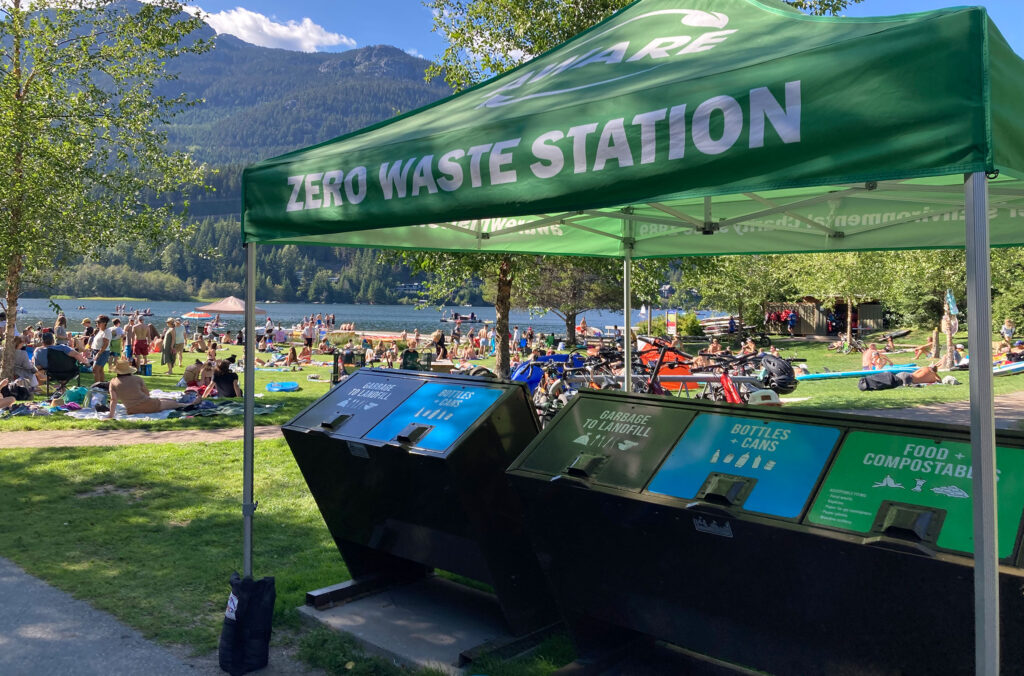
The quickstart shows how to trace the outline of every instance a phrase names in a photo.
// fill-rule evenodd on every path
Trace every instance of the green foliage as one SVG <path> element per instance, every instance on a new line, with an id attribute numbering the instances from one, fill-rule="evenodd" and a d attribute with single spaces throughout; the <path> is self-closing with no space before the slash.
<path id="1" fill-rule="evenodd" d="M 0 11 L 0 177 L 0 259 L 8 305 L 16 305 L 23 280 L 34 280 L 111 241 L 141 239 L 158 240 L 188 233 L 187 222 L 173 198 L 189 186 L 201 185 L 205 171 L 184 153 L 167 153 L 165 123 L 193 102 L 186 95 L 160 96 L 155 91 L 159 84 L 174 78 L 165 66 L 184 53 L 203 53 L 209 44 L 191 34 L 202 25 L 201 20 L 181 14 L 182 5 L 174 0 L 157 0 L 146 4 L 130 5 L 112 0 L 9 0 Z M 0 372 L 10 373 L 10 354 L 6 354 Z M 7 340 L 13 337 L 14 321 L 10 321 Z"/>
<path id="2" fill-rule="evenodd" d="M 796 292 L 793 266 L 805 256 L 750 255 L 746 256 L 724 256 L 689 258 L 681 260 L 679 270 L 679 284 L 685 289 L 693 289 L 700 299 L 699 305 L 703 308 L 724 311 L 742 318 L 742 324 L 757 324 L 762 323 L 766 304 L 772 301 L 790 300 Z"/>
<path id="3" fill-rule="evenodd" d="M 434 30 L 447 40 L 445 51 L 427 72 L 430 78 L 442 76 L 453 89 L 460 90 L 508 70 L 556 46 L 611 15 L 633 0 L 591 0 L 587 2 L 571 2 L 567 0 L 427 0 L 423 3 L 434 11 Z M 836 14 L 848 6 L 863 0 L 787 0 L 789 4 L 810 14 Z"/>
<path id="4" fill-rule="evenodd" d="M 687 313 L 677 318 L 677 335 L 688 336 L 704 336 L 704 331 L 695 313 Z"/>

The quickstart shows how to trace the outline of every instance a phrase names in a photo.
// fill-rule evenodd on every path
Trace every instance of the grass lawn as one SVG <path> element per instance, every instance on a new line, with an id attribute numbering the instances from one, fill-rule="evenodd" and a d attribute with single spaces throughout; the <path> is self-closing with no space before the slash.
<path id="1" fill-rule="evenodd" d="M 283 407 L 270 414 L 256 417 L 256 425 L 282 425 L 329 390 L 331 366 L 303 366 L 301 371 L 256 371 L 255 390 L 258 404 L 283 403 Z M 88 429 L 124 429 L 167 430 L 198 428 L 205 429 L 243 426 L 243 416 L 220 416 L 154 421 L 92 420 L 79 420 L 58 414 L 50 416 L 18 416 L 0 420 L 0 431 Z M 182 389 L 177 385 L 184 369 L 175 365 L 173 376 L 166 376 L 166 368 L 154 363 L 152 376 L 144 377 L 149 390 L 177 391 Z M 272 393 L 266 391 L 266 384 L 273 381 L 294 381 L 299 383 L 301 390 L 289 393 Z M 231 346 L 217 352 L 220 359 L 234 353 L 241 359 L 241 346 Z M 92 373 L 83 373 L 81 377 L 82 386 L 89 387 L 93 381 Z M 187 353 L 184 364 L 190 364 L 198 355 Z M 307 381 L 308 374 L 319 374 L 321 381 Z M 330 361 L 330 357 L 315 355 L 318 360 Z M 260 358 L 268 359 L 267 353 L 257 353 Z M 41 395 L 36 397 L 37 402 L 43 399 Z"/>
<path id="2" fill-rule="evenodd" d="M 932 385 L 921 387 L 901 387 L 890 390 L 862 392 L 857 388 L 858 378 L 804 381 L 786 398 L 807 399 L 786 404 L 788 408 L 833 409 L 863 409 L 898 408 L 969 400 L 969 375 L 967 371 L 940 372 L 939 376 L 952 375 L 962 384 L 956 386 Z M 829 351 L 826 344 L 803 341 L 780 341 L 778 345 L 782 356 L 805 358 L 808 367 L 813 373 L 823 372 L 826 368 L 832 371 L 852 371 L 861 369 L 861 353 L 842 354 Z M 994 395 L 1007 394 L 1024 390 L 1024 376 L 1007 376 L 994 379 Z M 932 360 L 925 358 L 913 360 L 913 352 L 902 352 L 889 355 L 895 364 L 915 363 L 921 366 L 930 364 Z M 901 338 L 896 345 L 923 344 L 927 337 L 922 333 Z M 956 336 L 956 342 L 967 344 L 966 333 Z"/>
<path id="3" fill-rule="evenodd" d="M 967 371 L 958 371 L 954 373 L 961 386 L 932 386 L 917 388 L 905 388 L 876 392 L 861 392 L 857 387 L 857 378 L 802 382 L 790 397 L 804 400 L 786 404 L 791 407 L 821 409 L 877 409 L 942 403 L 969 399 L 969 377 Z M 305 366 L 301 372 L 256 371 L 257 403 L 283 403 L 283 407 L 274 413 L 256 418 L 256 425 L 282 425 L 326 392 L 329 386 L 330 367 Z M 61 415 L 36 417 L 24 416 L 0 420 L 0 431 L 86 429 L 145 429 L 149 430 L 204 429 L 243 426 L 242 416 L 197 417 L 189 419 L 160 421 L 78 420 Z M 805 358 L 811 372 L 860 370 L 860 353 L 844 355 L 829 351 L 826 343 L 783 339 L 777 342 L 783 356 Z M 183 368 L 175 367 L 175 376 L 158 375 L 164 370 L 155 364 L 154 375 L 146 378 L 150 389 L 175 390 Z M 995 395 L 1024 390 L 1024 375 L 995 378 Z M 302 390 L 292 393 L 270 393 L 264 388 L 270 381 L 298 381 Z M 926 339 L 927 333 L 918 332 L 900 339 L 898 345 L 922 344 Z M 912 362 L 913 352 L 890 355 L 896 364 Z M 230 346 L 220 352 L 219 357 L 234 353 L 241 356 L 241 347 Z M 703 341 L 686 344 L 689 351 L 695 352 L 707 345 Z M 492 369 L 496 360 L 488 358 L 474 362 Z M 92 374 L 82 374 L 82 384 L 87 387 L 92 381 Z M 305 378 L 312 373 L 319 374 L 321 381 L 309 381 Z M 966 332 L 956 336 L 956 342 L 967 343 Z M 922 365 L 930 363 L 926 358 L 915 362 Z"/>
<path id="4" fill-rule="evenodd" d="M 189 646 L 197 655 L 216 650 L 231 572 L 241 568 L 241 444 L 236 442 L 73 448 L 42 448 L 3 450 L 0 461 L 0 554 L 47 582 L 111 613 L 156 641 Z M 276 577 L 275 627 L 299 633 L 299 655 L 333 673 L 392 674 L 400 672 L 382 661 L 364 658 L 350 641 L 333 633 L 302 628 L 296 608 L 304 602 L 304 592 L 348 579 L 349 575 L 284 440 L 257 441 L 255 496 L 259 503 L 254 522 L 254 575 Z M 544 674 L 573 659 L 566 638 L 550 640 L 529 660 L 488 664 L 488 675 Z"/>

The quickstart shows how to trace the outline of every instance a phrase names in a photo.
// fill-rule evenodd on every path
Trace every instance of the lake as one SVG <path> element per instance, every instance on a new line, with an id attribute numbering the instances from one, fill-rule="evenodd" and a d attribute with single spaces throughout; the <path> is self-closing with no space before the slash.
<path id="1" fill-rule="evenodd" d="M 419 328 L 421 333 L 433 331 L 438 328 L 450 329 L 452 325 L 439 322 L 442 313 L 433 305 L 421 310 L 409 305 L 258 303 L 257 307 L 264 309 L 275 322 L 287 328 L 301 321 L 304 316 L 317 313 L 335 313 L 338 323 L 354 323 L 357 330 L 410 331 Z M 112 315 L 117 301 L 102 301 L 72 299 L 56 301 L 67 317 L 70 331 L 81 330 L 81 319 L 88 317 L 93 319 L 100 314 Z M 159 329 L 168 317 L 180 317 L 200 304 L 190 301 L 125 301 L 129 308 L 150 308 L 154 315 L 149 318 Z M 538 332 L 565 333 L 564 321 L 552 313 L 540 315 L 514 309 L 510 314 L 510 327 L 516 325 L 524 329 L 530 325 Z M 56 316 L 47 299 L 22 298 L 20 304 L 24 311 L 18 313 L 17 324 L 21 327 L 42 322 L 44 326 L 51 326 Z M 623 324 L 623 312 L 603 311 L 589 311 L 584 314 L 589 326 L 598 328 Z M 453 310 L 463 314 L 476 313 L 478 317 L 492 321 L 496 318 L 493 306 L 449 307 L 444 310 L 450 314 Z M 228 329 L 234 331 L 242 328 L 244 318 L 240 315 L 221 315 Z M 646 323 L 646 317 L 635 311 L 631 315 L 634 324 Z M 257 326 L 265 322 L 266 316 L 257 315 Z M 656 310 L 656 316 L 663 316 L 664 310 Z M 700 312 L 699 317 L 711 313 Z M 83 304 L 85 309 L 76 309 Z"/>

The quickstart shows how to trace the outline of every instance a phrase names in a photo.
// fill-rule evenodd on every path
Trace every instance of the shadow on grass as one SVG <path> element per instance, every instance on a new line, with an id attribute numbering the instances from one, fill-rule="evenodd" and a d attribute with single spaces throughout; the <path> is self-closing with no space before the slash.
<path id="1" fill-rule="evenodd" d="M 240 443 L 12 450 L 0 455 L 0 553 L 34 575 L 110 613 L 154 640 L 188 645 L 199 654 L 215 649 L 232 570 L 241 569 L 241 472 Z M 263 502 L 254 520 L 254 574 L 275 576 L 278 596 L 274 615 L 277 626 L 297 623 L 294 608 L 302 604 L 306 591 L 347 579 L 347 571 L 291 457 L 282 443 L 259 444 L 257 495 Z"/>

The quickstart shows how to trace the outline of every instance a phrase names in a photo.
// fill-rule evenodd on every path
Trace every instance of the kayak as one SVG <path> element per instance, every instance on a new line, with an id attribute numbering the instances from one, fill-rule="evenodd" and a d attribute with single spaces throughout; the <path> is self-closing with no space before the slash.
<path id="1" fill-rule="evenodd" d="M 293 381 L 282 381 L 278 382 L 270 382 L 266 384 L 266 390 L 272 392 L 291 392 L 298 391 L 299 387 L 298 383 Z"/>
<path id="2" fill-rule="evenodd" d="M 879 369 L 820 373 L 796 376 L 797 381 L 820 380 L 861 377 L 881 373 L 910 373 L 920 368 L 915 364 L 907 364 Z"/>

